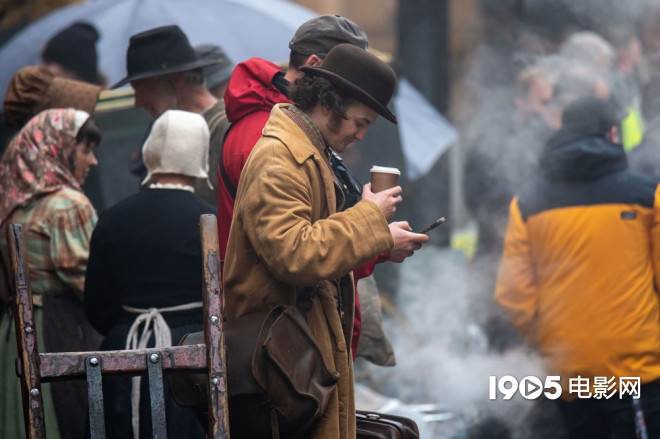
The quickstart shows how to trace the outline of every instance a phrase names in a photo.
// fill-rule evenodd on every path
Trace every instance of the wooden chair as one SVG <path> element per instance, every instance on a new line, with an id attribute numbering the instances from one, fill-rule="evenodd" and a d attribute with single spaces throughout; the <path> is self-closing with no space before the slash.
<path id="1" fill-rule="evenodd" d="M 22 229 L 20 225 L 12 224 L 9 229 L 14 315 L 18 349 L 17 370 L 21 383 L 26 438 L 45 438 L 44 411 L 42 397 L 41 383 L 59 380 L 87 378 L 91 438 L 105 438 L 102 380 L 103 375 L 148 375 L 150 392 L 153 438 L 167 438 L 163 386 L 163 373 L 188 370 L 195 371 L 206 370 L 209 383 L 208 407 L 209 411 L 207 434 L 209 438 L 217 439 L 229 437 L 225 367 L 225 349 L 222 318 L 217 225 L 215 215 L 201 215 L 200 226 L 203 256 L 204 320 L 205 344 L 136 350 L 48 353 L 39 354 L 37 346 L 37 337 L 32 305 L 29 278 L 24 259 Z"/>

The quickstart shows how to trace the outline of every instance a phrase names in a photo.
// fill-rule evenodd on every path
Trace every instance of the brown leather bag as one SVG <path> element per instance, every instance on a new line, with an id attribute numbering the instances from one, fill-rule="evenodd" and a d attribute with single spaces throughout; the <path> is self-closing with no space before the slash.
<path id="1" fill-rule="evenodd" d="M 323 413 L 339 378 L 338 373 L 332 371 L 315 342 L 307 323 L 297 307 L 279 305 L 267 313 L 251 314 L 223 324 L 227 349 L 227 389 L 229 397 L 229 419 L 231 435 L 238 437 L 267 438 L 306 432 L 311 428 Z M 180 405 L 196 407 L 202 422 L 205 418 L 207 379 L 204 373 L 170 375 L 170 384 L 174 398 Z M 184 337 L 179 344 L 192 344 L 203 343 L 203 333 L 193 333 Z"/>
<path id="2" fill-rule="evenodd" d="M 418 427 L 414 420 L 405 417 L 387 414 L 358 410 L 357 409 L 356 418 L 357 439 L 420 439 Z"/>

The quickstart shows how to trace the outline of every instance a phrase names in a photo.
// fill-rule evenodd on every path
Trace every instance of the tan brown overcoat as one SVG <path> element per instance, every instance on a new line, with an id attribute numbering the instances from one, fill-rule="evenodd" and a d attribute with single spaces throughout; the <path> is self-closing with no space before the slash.
<path id="1" fill-rule="evenodd" d="M 295 305 L 297 289 L 318 284 L 318 292 L 306 319 L 329 364 L 334 366 L 340 375 L 338 386 L 312 437 L 332 439 L 355 437 L 355 406 L 350 343 L 354 311 L 354 293 L 352 270 L 376 255 L 390 249 L 393 243 L 386 219 L 374 203 L 364 200 L 342 212 L 337 212 L 336 184 L 330 167 L 324 155 L 313 143 L 314 135 L 309 136 L 283 111 L 289 104 L 275 105 L 261 138 L 251 153 L 240 178 L 224 268 L 225 295 L 227 318 L 231 320 L 250 312 L 269 309 L 277 304 Z M 338 311 L 340 297 L 344 313 L 343 324 Z"/>

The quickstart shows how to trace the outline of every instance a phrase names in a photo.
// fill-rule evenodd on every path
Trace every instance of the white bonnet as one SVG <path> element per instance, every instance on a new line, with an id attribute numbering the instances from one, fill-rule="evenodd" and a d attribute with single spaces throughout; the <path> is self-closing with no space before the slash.
<path id="1" fill-rule="evenodd" d="M 149 182 L 155 173 L 170 173 L 205 179 L 211 188 L 208 178 L 209 166 L 208 162 L 209 142 L 210 135 L 207 123 L 203 117 L 195 113 L 177 110 L 168 110 L 163 113 L 154 123 L 142 149 L 143 161 L 148 171 L 146 178 L 142 181 L 143 185 Z"/>

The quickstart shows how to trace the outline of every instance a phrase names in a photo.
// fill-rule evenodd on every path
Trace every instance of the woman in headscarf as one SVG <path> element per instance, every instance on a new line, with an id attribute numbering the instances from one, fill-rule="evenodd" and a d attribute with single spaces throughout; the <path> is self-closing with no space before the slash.
<path id="1" fill-rule="evenodd" d="M 96 212 L 81 188 L 91 168 L 97 165 L 95 150 L 101 140 L 100 130 L 85 111 L 70 108 L 46 110 L 33 117 L 11 141 L 0 164 L 0 298 L 7 304 L 12 293 L 9 284 L 9 261 L 7 234 L 8 224 L 22 224 L 25 258 L 30 278 L 39 345 L 42 352 L 79 351 L 97 349 L 100 339 L 87 320 L 81 303 L 91 235 L 97 220 Z M 0 322 L 0 437 L 15 438 L 24 436 L 20 383 L 15 374 L 16 338 L 10 306 Z M 65 382 L 42 386 L 48 437 L 84 438 L 87 403 L 84 383 Z"/>

